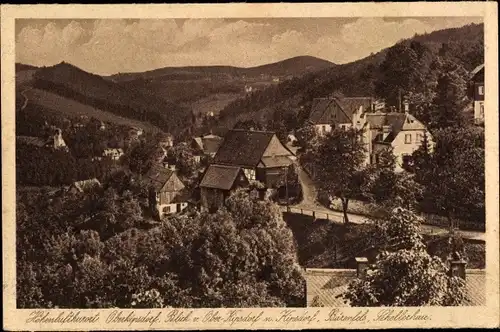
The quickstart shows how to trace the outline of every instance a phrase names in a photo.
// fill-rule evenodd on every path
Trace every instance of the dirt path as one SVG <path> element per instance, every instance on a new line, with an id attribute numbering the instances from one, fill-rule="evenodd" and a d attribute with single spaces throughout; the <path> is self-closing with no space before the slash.
<path id="1" fill-rule="evenodd" d="M 21 93 L 21 94 L 25 99 L 23 105 L 22 104 L 21 110 L 24 110 L 26 107 L 29 101 L 29 100 L 26 94 L 27 91 L 31 90 L 31 88 L 28 88 L 24 90 Z"/>
<path id="2" fill-rule="evenodd" d="M 317 187 L 313 179 L 300 167 L 298 167 L 298 176 L 302 186 L 303 196 L 303 201 L 295 205 L 290 206 L 291 212 L 300 213 L 312 216 L 314 212 L 315 217 L 328 219 L 334 222 L 343 223 L 343 213 L 329 209 L 322 205 L 317 200 Z M 429 225 L 421 225 L 422 233 L 433 235 L 441 235 L 448 234 L 448 228 Z M 459 230 L 458 233 L 464 238 L 475 240 L 485 241 L 485 232 Z M 350 213 L 348 213 L 349 222 L 356 224 L 366 223 L 369 217 Z M 281 206 L 283 212 L 287 211 L 287 207 Z"/>

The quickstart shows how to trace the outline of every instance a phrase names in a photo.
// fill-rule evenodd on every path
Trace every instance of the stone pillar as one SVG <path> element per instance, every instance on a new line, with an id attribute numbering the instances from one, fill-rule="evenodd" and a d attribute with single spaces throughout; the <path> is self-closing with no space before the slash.
<path id="1" fill-rule="evenodd" d="M 366 275 L 366 271 L 368 267 L 368 259 L 365 257 L 356 257 L 355 260 L 356 260 L 357 270 L 357 276 L 358 278 L 362 278 Z"/>
<path id="2" fill-rule="evenodd" d="M 465 280 L 466 278 L 466 261 L 464 260 L 451 260 L 450 263 L 450 275 L 459 277 Z"/>

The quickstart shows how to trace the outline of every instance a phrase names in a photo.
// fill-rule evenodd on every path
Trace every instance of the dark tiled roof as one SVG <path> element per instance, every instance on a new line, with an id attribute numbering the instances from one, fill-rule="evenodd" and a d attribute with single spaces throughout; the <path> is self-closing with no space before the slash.
<path id="1" fill-rule="evenodd" d="M 199 137 L 195 137 L 194 139 L 196 143 L 200 150 L 201 150 L 206 154 L 212 154 L 216 153 L 222 141 L 222 137 L 215 135 L 207 135 L 205 136 Z"/>
<path id="2" fill-rule="evenodd" d="M 378 112 L 374 113 L 369 113 L 365 114 L 367 122 L 370 124 L 370 128 L 373 129 L 382 130 L 383 126 L 390 126 L 390 131 L 386 138 L 382 142 L 382 136 L 380 133 L 376 135 L 374 141 L 379 142 L 389 143 L 393 141 L 400 131 L 405 130 L 424 130 L 425 126 L 420 122 L 414 118 L 414 116 L 410 114 L 393 112 L 394 113 L 385 113 Z"/>
<path id="3" fill-rule="evenodd" d="M 343 98 L 315 98 L 313 102 L 312 109 L 309 121 L 314 124 L 349 123 L 352 121 L 352 114 L 362 106 L 364 112 L 370 111 L 373 103 L 373 98 L 369 97 L 345 97 Z"/>
<path id="4" fill-rule="evenodd" d="M 260 160 L 263 162 L 264 166 L 269 168 L 278 167 L 282 167 L 289 166 L 292 162 L 292 161 L 289 156 L 267 156 L 269 157 L 264 157 Z"/>
<path id="5" fill-rule="evenodd" d="M 208 168 L 204 175 L 200 184 L 200 187 L 213 188 L 225 190 L 229 190 L 233 187 L 234 183 L 241 171 L 241 168 L 233 166 L 216 165 L 212 164 Z"/>
<path id="6" fill-rule="evenodd" d="M 272 132 L 256 131 L 236 130 L 234 129 L 229 131 L 225 136 L 214 158 L 214 164 L 218 164 L 248 167 L 255 167 L 259 162 L 270 142 L 272 138 L 275 134 Z"/>
<path id="7" fill-rule="evenodd" d="M 42 139 L 38 137 L 28 136 L 16 136 L 16 138 L 18 142 L 39 147 L 41 147 L 45 146 L 45 141 Z"/>
<path id="8" fill-rule="evenodd" d="M 170 179 L 174 172 L 171 170 L 158 166 L 152 166 L 145 176 L 146 180 L 147 181 L 158 191 L 163 188 L 166 182 Z"/>
<path id="9" fill-rule="evenodd" d="M 352 279 L 356 277 L 356 269 L 306 269 L 305 273 L 306 283 L 306 292 L 307 306 L 311 306 L 316 298 L 324 307 L 335 307 L 350 306 L 340 296 L 347 291 L 348 285 Z M 469 302 L 462 304 L 468 306 L 484 306 L 486 303 L 486 277 L 485 270 L 479 269 L 466 269 L 466 291 Z"/>
<path id="10" fill-rule="evenodd" d="M 350 115 L 346 114 L 342 109 L 335 98 L 314 98 L 312 108 L 309 120 L 312 124 L 323 124 L 342 123 L 346 123 L 351 122 Z"/>
<path id="11" fill-rule="evenodd" d="M 373 98 L 369 97 L 346 97 L 344 98 L 339 98 L 338 101 L 339 104 L 347 115 L 348 114 L 350 118 L 354 112 L 358 110 L 361 105 L 363 108 L 363 112 L 368 112 L 370 111 L 372 107 L 372 103 L 374 102 Z"/>

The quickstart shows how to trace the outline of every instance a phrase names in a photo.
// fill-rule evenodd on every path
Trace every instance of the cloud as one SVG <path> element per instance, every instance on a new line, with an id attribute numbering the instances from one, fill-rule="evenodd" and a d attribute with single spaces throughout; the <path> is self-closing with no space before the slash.
<path id="1" fill-rule="evenodd" d="M 299 55 L 314 55 L 338 63 L 354 61 L 392 45 L 401 39 L 411 37 L 416 33 L 423 33 L 445 28 L 462 26 L 481 19 L 461 18 L 413 18 L 386 20 L 379 18 L 359 18 L 353 21 L 337 21 L 333 18 L 329 21 L 307 18 L 300 20 L 273 19 L 263 20 L 190 19 L 181 21 L 172 19 L 157 19 L 125 20 L 119 19 L 97 20 L 83 25 L 78 21 L 49 21 L 45 24 L 27 24 L 18 33 L 16 41 L 17 61 L 35 65 L 52 65 L 65 60 L 91 72 L 102 74 L 133 71 L 144 71 L 166 66 L 215 65 L 253 66 L 272 62 Z M 326 27 L 337 25 L 333 30 Z"/>

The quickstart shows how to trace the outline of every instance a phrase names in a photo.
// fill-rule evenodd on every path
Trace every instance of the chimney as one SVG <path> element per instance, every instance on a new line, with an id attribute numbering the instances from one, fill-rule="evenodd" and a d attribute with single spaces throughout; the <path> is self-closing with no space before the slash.
<path id="1" fill-rule="evenodd" d="M 368 267 L 368 259 L 365 257 L 356 257 L 355 260 L 356 260 L 357 272 L 357 277 L 360 278 L 364 277 L 366 273 L 366 271 Z"/>
<path id="2" fill-rule="evenodd" d="M 404 107 L 404 112 L 407 113 L 409 112 L 409 102 L 405 100 L 403 103 Z"/>
<path id="3" fill-rule="evenodd" d="M 450 275 L 459 277 L 465 280 L 466 278 L 466 261 L 464 260 L 451 260 L 450 263 Z"/>
<path id="4" fill-rule="evenodd" d="M 383 140 L 385 140 L 389 134 L 391 130 L 391 126 L 389 125 L 384 125 L 382 128 L 382 132 Z"/>

